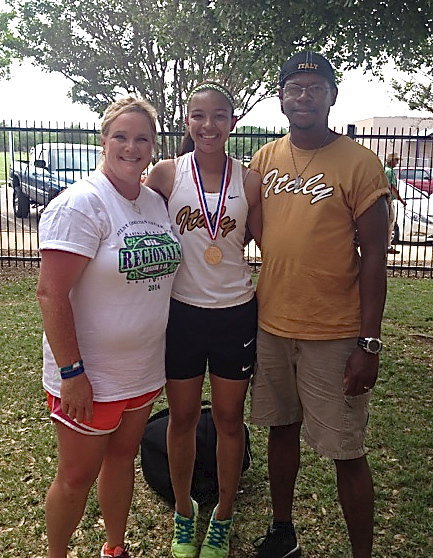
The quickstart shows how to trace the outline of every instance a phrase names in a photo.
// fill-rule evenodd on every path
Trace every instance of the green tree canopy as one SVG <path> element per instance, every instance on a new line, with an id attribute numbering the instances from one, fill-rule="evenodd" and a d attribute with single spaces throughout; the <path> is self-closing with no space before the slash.
<path id="1" fill-rule="evenodd" d="M 420 47 L 415 58 L 409 61 L 405 61 L 401 65 L 401 69 L 405 70 L 411 76 L 406 80 L 393 80 L 392 84 L 396 92 L 397 98 L 407 103 L 412 110 L 426 110 L 433 113 L 433 37 L 428 37 Z"/>
<path id="2" fill-rule="evenodd" d="M 245 114 L 260 100 L 275 93 L 278 70 L 282 62 L 295 51 L 306 47 L 321 51 L 330 57 L 337 68 L 342 69 L 360 66 L 379 69 L 382 61 L 391 56 L 398 60 L 415 58 L 418 47 L 432 32 L 432 0 L 421 1 L 323 0 L 247 0 L 9 0 L 16 10 L 15 30 L 23 41 L 17 50 L 20 55 L 30 57 L 44 69 L 60 72 L 72 80 L 71 98 L 100 112 L 120 94 L 130 93 L 150 99 L 158 110 L 161 129 L 167 131 L 177 130 L 183 121 L 186 96 L 193 86 L 204 79 L 215 78 L 230 88 L 237 98 L 240 114 Z"/>
<path id="3" fill-rule="evenodd" d="M 228 141 L 228 151 L 230 155 L 247 163 L 249 162 L 256 151 L 264 145 L 275 138 L 275 134 L 283 134 L 287 133 L 287 129 L 283 128 L 279 129 L 275 129 L 273 134 L 269 129 L 252 126 L 241 126 L 236 128 L 235 134 L 230 137 Z"/>
<path id="4" fill-rule="evenodd" d="M 0 12 L 0 78 L 8 78 L 10 74 L 10 66 L 14 58 L 17 57 L 21 46 L 20 39 L 14 35 L 11 29 L 15 14 L 12 12 Z"/>

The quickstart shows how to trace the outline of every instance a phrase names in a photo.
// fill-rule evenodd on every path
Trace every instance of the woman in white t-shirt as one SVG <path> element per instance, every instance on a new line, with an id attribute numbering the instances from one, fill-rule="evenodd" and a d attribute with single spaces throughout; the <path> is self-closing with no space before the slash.
<path id="1" fill-rule="evenodd" d="M 205 539 L 200 549 L 200 558 L 224 558 L 228 555 L 234 503 L 239 481 L 245 445 L 243 422 L 244 402 L 255 358 L 256 316 L 256 302 L 249 267 L 243 256 L 244 242 L 249 233 L 259 243 L 261 233 L 260 176 L 225 154 L 225 143 L 236 122 L 233 97 L 226 88 L 215 82 L 204 82 L 193 90 L 188 100 L 187 133 L 181 149 L 182 155 L 176 159 L 162 161 L 153 168 L 145 184 L 165 196 L 174 232 L 182 245 L 183 259 L 174 283 L 167 334 L 166 364 L 167 382 L 166 389 L 170 410 L 167 442 L 171 477 L 176 501 L 172 554 L 173 558 L 195 558 L 198 552 L 197 531 L 198 505 L 190 496 L 195 454 L 196 427 L 200 416 L 202 389 L 205 371 L 209 367 L 212 396 L 212 412 L 218 436 L 217 456 L 219 489 L 219 501 L 213 512 Z"/>
<path id="2" fill-rule="evenodd" d="M 134 461 L 152 405 L 165 384 L 164 352 L 170 293 L 176 269 L 180 261 L 180 245 L 173 235 L 165 204 L 159 195 L 141 185 L 140 180 L 143 171 L 150 163 L 156 139 L 155 110 L 146 102 L 129 97 L 113 103 L 105 113 L 101 129 L 103 157 L 100 169 L 72 185 L 48 205 L 40 221 L 41 270 L 37 292 L 44 323 L 44 350 L 43 383 L 57 434 L 59 457 L 57 474 L 48 492 L 46 503 L 48 558 L 66 558 L 68 543 L 83 514 L 90 488 L 98 477 L 98 498 L 108 538 L 101 551 L 101 557 L 128 558 L 124 537 L 134 483 Z"/>

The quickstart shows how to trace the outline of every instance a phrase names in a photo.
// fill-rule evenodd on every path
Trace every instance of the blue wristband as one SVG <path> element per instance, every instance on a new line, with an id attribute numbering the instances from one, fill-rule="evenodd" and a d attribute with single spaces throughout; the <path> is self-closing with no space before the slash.
<path id="1" fill-rule="evenodd" d="M 80 358 L 80 360 L 73 363 L 67 366 L 61 367 L 58 368 L 58 369 L 60 373 L 69 372 L 73 370 L 77 369 L 83 366 L 83 362 Z"/>
<path id="2" fill-rule="evenodd" d="M 85 372 L 84 366 L 82 366 L 63 372 L 61 371 L 60 373 L 62 380 L 71 378 L 79 375 Z"/>

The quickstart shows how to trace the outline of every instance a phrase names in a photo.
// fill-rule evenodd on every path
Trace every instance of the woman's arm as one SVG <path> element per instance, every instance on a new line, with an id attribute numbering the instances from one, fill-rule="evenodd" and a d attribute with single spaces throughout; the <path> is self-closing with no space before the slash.
<path id="1" fill-rule="evenodd" d="M 40 274 L 37 289 L 37 296 L 40 306 L 46 335 L 58 367 L 68 366 L 81 359 L 75 328 L 73 313 L 69 298 L 70 291 L 78 280 L 89 261 L 87 257 L 67 252 L 56 250 L 42 250 Z M 93 395 L 91 386 L 86 373 L 61 381 L 61 392 L 62 410 L 71 418 L 81 423 L 84 417 L 90 421 L 92 417 L 92 403 Z"/>

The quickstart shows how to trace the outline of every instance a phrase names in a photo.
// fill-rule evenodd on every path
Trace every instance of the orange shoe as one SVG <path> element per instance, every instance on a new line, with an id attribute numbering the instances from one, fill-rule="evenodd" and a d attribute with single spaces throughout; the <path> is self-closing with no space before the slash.
<path id="1" fill-rule="evenodd" d="M 128 549 L 128 545 L 124 546 L 126 547 L 117 546 L 114 548 L 109 548 L 106 542 L 104 544 L 101 550 L 100 557 L 103 558 L 129 558 L 129 555 L 127 551 Z"/>

